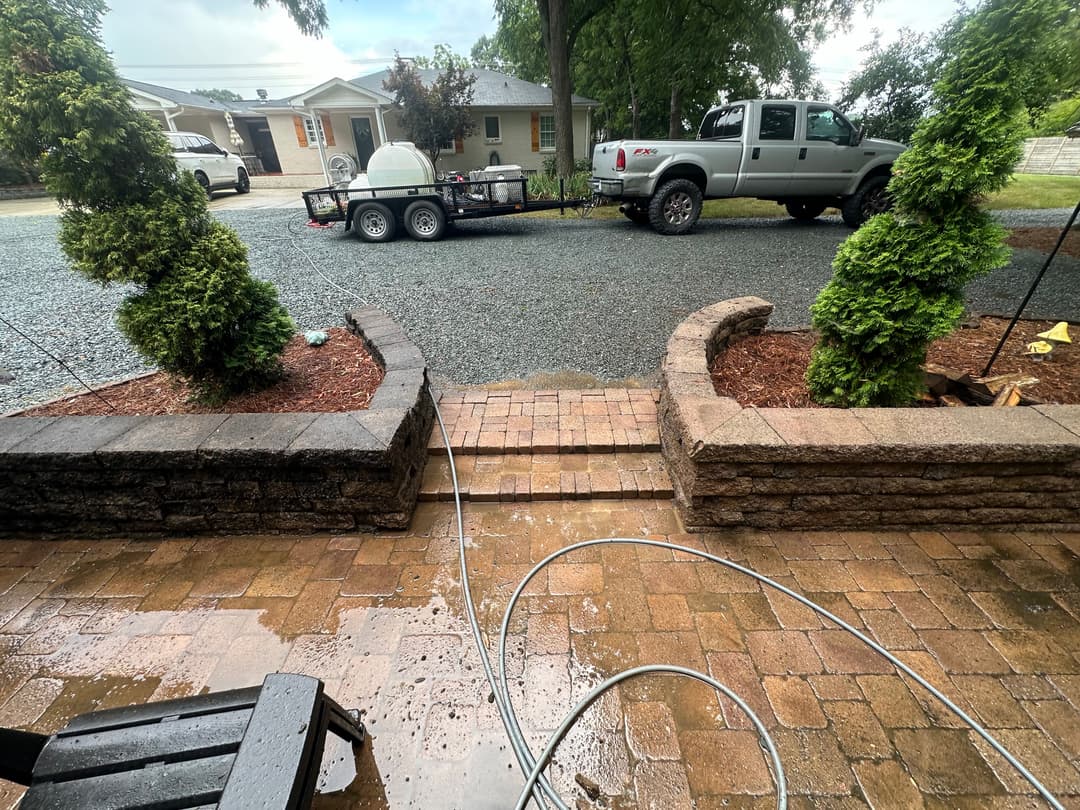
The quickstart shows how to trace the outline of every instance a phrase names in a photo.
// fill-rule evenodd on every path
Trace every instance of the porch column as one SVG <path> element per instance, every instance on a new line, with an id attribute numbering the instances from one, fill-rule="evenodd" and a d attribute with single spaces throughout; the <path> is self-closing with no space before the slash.
<path id="1" fill-rule="evenodd" d="M 376 122 L 380 140 L 380 145 L 387 142 L 386 130 L 381 106 L 377 105 L 375 107 Z"/>

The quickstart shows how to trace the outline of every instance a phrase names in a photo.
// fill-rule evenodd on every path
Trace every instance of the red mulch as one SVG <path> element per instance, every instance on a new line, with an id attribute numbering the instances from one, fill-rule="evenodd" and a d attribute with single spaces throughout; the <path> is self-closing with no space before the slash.
<path id="1" fill-rule="evenodd" d="M 819 407 L 811 402 L 804 378 L 816 337 L 810 332 L 769 332 L 762 335 L 750 336 L 732 345 L 715 359 L 712 371 L 714 387 L 719 395 L 735 398 L 743 406 L 772 407 Z M 1023 387 L 1023 393 L 1050 403 L 1080 404 L 1080 329 L 1073 325 L 1069 331 L 1078 344 L 1059 347 L 1051 360 L 1039 362 L 1023 355 L 1026 345 L 1055 324 L 1045 321 L 1019 321 L 990 372 L 994 376 L 1015 372 L 1039 379 L 1039 383 Z M 961 328 L 931 345 L 927 361 L 976 375 L 981 373 L 1008 324 L 1008 319 L 982 317 L 977 328 Z"/>
<path id="2" fill-rule="evenodd" d="M 1030 249 L 1049 254 L 1054 247 L 1060 237 L 1061 229 L 1057 228 L 1022 227 L 1012 229 L 1007 241 L 1010 246 Z M 1071 256 L 1075 258 L 1080 258 L 1080 227 L 1075 227 L 1070 230 L 1061 247 L 1059 253 Z"/>
<path id="3" fill-rule="evenodd" d="M 286 374 L 279 382 L 265 390 L 234 397 L 219 407 L 210 407 L 190 401 L 191 389 L 173 376 L 160 372 L 105 388 L 98 393 L 113 406 L 112 410 L 90 393 L 29 409 L 23 414 L 31 416 L 82 415 L 144 415 L 222 413 L 336 412 L 366 409 L 383 378 L 383 371 L 364 348 L 363 341 L 343 327 L 327 329 L 329 340 L 321 346 L 309 346 L 302 334 L 294 336 L 286 346 L 282 359 Z"/>

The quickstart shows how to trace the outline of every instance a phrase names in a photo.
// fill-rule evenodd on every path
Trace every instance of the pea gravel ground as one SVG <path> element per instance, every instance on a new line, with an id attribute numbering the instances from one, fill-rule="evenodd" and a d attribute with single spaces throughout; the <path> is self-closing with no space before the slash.
<path id="1" fill-rule="evenodd" d="M 446 240 L 430 245 L 403 238 L 381 246 L 361 243 L 339 225 L 325 231 L 305 227 L 303 212 L 282 207 L 217 212 L 248 244 L 252 271 L 277 285 L 281 299 L 301 330 L 343 324 L 343 312 L 363 302 L 379 306 L 398 320 L 424 352 L 437 384 L 478 384 L 570 370 L 603 381 L 654 380 L 664 345 L 677 323 L 694 310 L 723 298 L 757 294 L 776 305 L 771 325 L 791 328 L 809 323 L 809 305 L 831 274 L 830 264 L 840 242 L 851 232 L 835 218 L 804 225 L 787 219 L 708 220 L 687 237 L 665 238 L 625 221 L 507 217 L 459 224 Z M 92 385 L 148 370 L 116 329 L 114 312 L 128 290 L 89 283 L 69 270 L 57 243 L 58 218 L 51 216 L 0 216 L 0 316 L 38 341 Z M 80 389 L 58 364 L 0 323 L 0 367 L 15 378 L 0 385 L 0 414 Z M 1045 257 L 1029 251 L 1016 251 L 1009 266 L 970 286 L 971 308 L 989 314 L 1012 314 Z M 1058 257 L 1025 314 L 1031 317 L 1080 321 L 1080 260 Z M 1002 212 L 1005 225 L 1063 226 L 1069 211 Z"/>

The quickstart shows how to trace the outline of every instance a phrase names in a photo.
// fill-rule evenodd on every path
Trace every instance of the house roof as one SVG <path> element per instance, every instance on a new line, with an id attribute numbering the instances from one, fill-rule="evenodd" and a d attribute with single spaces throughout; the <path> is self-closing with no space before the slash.
<path id="1" fill-rule="evenodd" d="M 471 69 L 469 73 L 477 78 L 473 86 L 472 107 L 549 107 L 553 105 L 551 88 L 515 78 L 502 73 L 483 69 Z M 358 86 L 384 94 L 383 81 L 391 74 L 388 69 L 351 80 Z M 434 69 L 418 69 L 417 72 L 425 85 L 430 85 L 442 71 Z M 571 103 L 575 106 L 596 106 L 599 102 L 573 94 Z"/>
<path id="2" fill-rule="evenodd" d="M 223 103 L 201 95 L 128 79 L 122 79 L 123 83 L 131 89 L 143 94 L 153 96 L 159 99 L 187 107 L 195 107 L 215 110 L 235 112 L 242 111 L 244 102 L 237 102 Z"/>

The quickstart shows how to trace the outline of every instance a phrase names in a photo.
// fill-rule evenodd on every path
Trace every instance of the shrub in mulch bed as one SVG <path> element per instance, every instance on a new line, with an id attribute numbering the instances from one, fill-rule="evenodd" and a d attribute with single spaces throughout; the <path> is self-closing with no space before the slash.
<path id="1" fill-rule="evenodd" d="M 160 372 L 104 388 L 98 392 L 109 404 L 88 393 L 29 409 L 19 415 L 32 416 L 86 415 L 149 415 L 217 413 L 341 412 L 366 409 L 384 376 L 383 370 L 365 349 L 363 341 L 343 327 L 328 329 L 329 340 L 321 346 L 308 346 L 302 334 L 295 335 L 286 346 L 282 359 L 285 372 L 281 380 L 268 389 L 234 396 L 223 404 L 212 406 L 193 401 L 194 390 L 176 377 Z"/>
<path id="2" fill-rule="evenodd" d="M 711 371 L 714 387 L 718 395 L 733 398 L 745 407 L 822 407 L 811 401 L 805 378 L 815 337 L 810 331 L 790 331 L 750 336 L 731 345 L 715 359 Z M 1055 324 L 1045 321 L 1019 321 L 990 372 L 993 376 L 1019 372 L 1038 379 L 1038 383 L 1022 388 L 1025 394 L 1056 404 L 1080 404 L 1080 329 L 1071 326 L 1072 336 L 1078 344 L 1059 347 L 1051 360 L 1035 361 L 1024 355 L 1026 345 Z M 932 344 L 927 357 L 928 362 L 977 375 L 981 373 L 1008 323 L 1008 319 L 981 317 L 977 328 L 961 328 Z"/>

